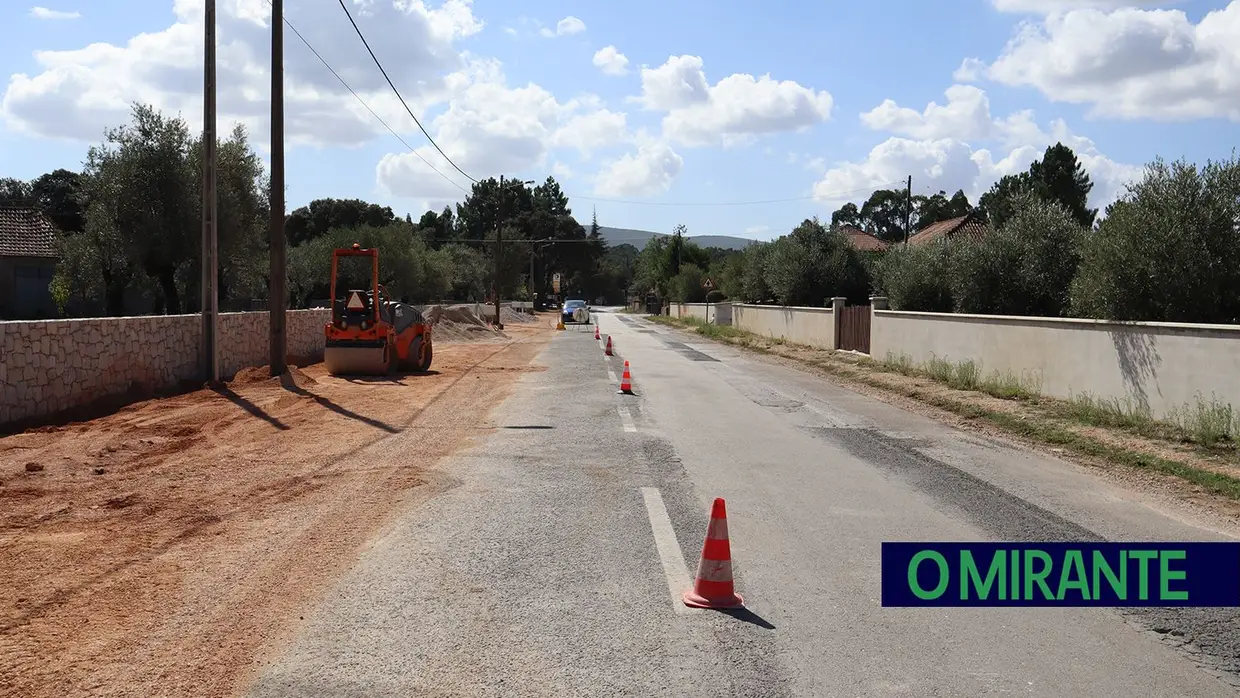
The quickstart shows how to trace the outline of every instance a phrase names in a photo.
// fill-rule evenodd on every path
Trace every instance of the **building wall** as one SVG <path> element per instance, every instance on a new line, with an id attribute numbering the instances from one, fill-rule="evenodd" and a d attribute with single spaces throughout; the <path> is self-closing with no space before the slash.
<path id="1" fill-rule="evenodd" d="M 835 349 L 835 320 L 832 308 L 765 306 L 745 304 L 733 304 L 732 324 L 739 329 L 756 334 L 824 349 Z"/>
<path id="2" fill-rule="evenodd" d="M 1043 395 L 1067 399 L 1084 393 L 1098 398 L 1117 399 L 1132 406 L 1148 409 L 1159 418 L 1186 404 L 1196 404 L 1198 394 L 1208 402 L 1212 397 L 1240 408 L 1240 326 L 1157 323 L 1120 323 L 1091 320 L 945 314 L 874 310 L 870 353 L 877 359 L 904 354 L 920 364 L 936 356 L 956 363 L 971 360 L 979 364 L 984 375 L 996 371 L 1024 378 Z"/>
<path id="3" fill-rule="evenodd" d="M 56 264 L 56 259 L 37 257 L 0 257 L 0 319 L 23 319 L 56 316 L 56 309 L 49 287 Z M 41 278 L 35 279 L 29 276 L 30 270 L 37 270 Z M 18 268 L 28 270 L 23 278 L 19 278 Z"/>
<path id="4" fill-rule="evenodd" d="M 0 424 L 47 415 L 133 390 L 153 392 L 176 390 L 186 383 L 201 380 L 198 355 L 201 336 L 201 315 L 175 315 L 165 316 L 0 322 Z M 229 379 L 242 368 L 268 364 L 268 313 L 262 312 L 219 314 L 219 345 L 221 378 Z M 323 325 L 331 318 L 329 309 L 289 311 L 286 316 L 288 353 L 297 357 L 320 358 L 324 345 Z"/>

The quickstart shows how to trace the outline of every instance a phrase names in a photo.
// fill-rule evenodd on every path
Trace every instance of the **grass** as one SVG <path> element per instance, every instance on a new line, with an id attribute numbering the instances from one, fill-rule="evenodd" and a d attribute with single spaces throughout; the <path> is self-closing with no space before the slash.
<path id="1" fill-rule="evenodd" d="M 1002 399 L 1017 400 L 1032 400 L 1038 397 L 1039 381 L 1019 377 L 1009 371 L 1004 373 L 995 371 L 983 376 L 981 365 L 971 360 L 956 363 L 934 356 L 923 365 L 916 365 L 908 354 L 890 355 L 878 364 L 884 370 L 912 377 L 926 377 L 947 385 L 953 389 L 980 392 Z"/>
<path id="2" fill-rule="evenodd" d="M 880 361 L 865 357 L 855 362 L 830 359 L 804 361 L 832 374 L 909 397 L 969 419 L 981 421 L 1022 438 L 1062 448 L 1087 457 L 1176 477 L 1228 498 L 1240 500 L 1240 479 L 1173 459 L 1108 443 L 1070 428 L 1073 424 L 1129 431 L 1151 439 L 1190 443 L 1214 455 L 1224 448 L 1234 452 L 1240 437 L 1240 412 L 1213 397 L 1208 402 L 1198 394 L 1196 402 L 1173 411 L 1169 419 L 1161 422 L 1133 403 L 1081 394 L 1069 400 L 1048 399 L 1040 395 L 1041 376 L 994 372 L 984 375 L 981 366 L 974 361 L 954 362 L 936 356 L 920 366 L 907 355 L 889 355 Z M 1019 415 L 987 408 L 945 395 L 927 394 L 913 386 L 895 385 L 871 376 L 866 369 L 934 380 L 957 390 L 983 393 L 997 398 L 1025 402 L 1031 409 Z M 760 351 L 784 341 L 760 336 L 729 326 L 708 325 L 696 318 L 648 317 L 661 325 L 690 329 L 706 337 Z"/>

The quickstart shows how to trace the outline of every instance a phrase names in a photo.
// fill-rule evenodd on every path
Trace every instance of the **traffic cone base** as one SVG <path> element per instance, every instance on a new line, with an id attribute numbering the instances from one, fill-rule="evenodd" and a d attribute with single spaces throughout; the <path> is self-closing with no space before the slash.
<path id="1" fill-rule="evenodd" d="M 632 395 L 633 393 L 631 383 L 631 375 L 628 361 L 624 361 L 624 368 L 618 393 L 623 394 Z"/>
<path id="2" fill-rule="evenodd" d="M 684 593 L 683 601 L 687 606 L 710 609 L 730 609 L 743 607 L 743 598 L 735 592 L 734 587 L 726 515 L 726 507 L 723 498 L 715 498 L 712 508 L 711 518 L 703 548 L 699 567 L 693 588 Z"/>

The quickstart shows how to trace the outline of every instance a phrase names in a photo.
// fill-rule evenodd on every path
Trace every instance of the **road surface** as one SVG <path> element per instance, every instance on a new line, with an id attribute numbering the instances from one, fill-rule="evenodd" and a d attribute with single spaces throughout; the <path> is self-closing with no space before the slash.
<path id="1" fill-rule="evenodd" d="M 299 626 L 290 644 L 274 649 L 250 687 L 252 696 L 974 696 L 1000 693 L 1045 696 L 1216 696 L 1236 693 L 1238 626 L 1233 611 L 1204 610 L 1129 612 L 1093 609 L 883 609 L 879 601 L 879 550 L 884 540 L 1226 539 L 1224 533 L 1097 480 L 1082 468 L 962 432 L 782 366 L 629 316 L 601 312 L 595 316 L 619 355 L 608 360 L 585 327 L 560 332 L 537 359 L 547 370 L 526 374 L 471 447 L 441 462 L 437 471 L 454 482 L 448 490 L 401 513 Z M 746 598 L 747 612 L 688 611 L 677 598 L 695 572 L 711 500 L 726 497 L 737 588 Z M 636 397 L 616 394 L 624 359 L 631 363 Z"/>

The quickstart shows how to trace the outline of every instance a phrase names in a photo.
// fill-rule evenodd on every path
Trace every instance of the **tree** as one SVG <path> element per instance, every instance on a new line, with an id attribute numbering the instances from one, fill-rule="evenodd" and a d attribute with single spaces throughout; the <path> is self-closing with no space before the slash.
<path id="1" fill-rule="evenodd" d="M 82 174 L 65 169 L 56 169 L 37 178 L 30 184 L 30 197 L 34 205 L 52 220 L 59 230 L 69 233 L 79 233 L 84 229 L 84 207 Z"/>
<path id="2" fill-rule="evenodd" d="M 704 271 L 695 264 L 689 263 L 683 265 L 679 273 L 669 281 L 669 294 L 671 299 L 677 302 L 692 303 L 702 302 L 705 298 L 707 292 L 702 285 L 706 277 Z"/>
<path id="3" fill-rule="evenodd" d="M 839 228 L 846 225 L 858 228 L 863 228 L 863 223 L 862 216 L 855 203 L 848 202 L 832 214 L 831 223 L 831 228 Z"/>
<path id="4" fill-rule="evenodd" d="M 1060 143 L 1046 149 L 1042 160 L 1033 162 L 1029 171 L 1030 177 L 1036 184 L 1036 191 L 1042 200 L 1059 202 L 1082 227 L 1093 227 L 1096 218 L 1097 210 L 1088 208 L 1088 197 L 1093 187 L 1092 181 L 1072 149 Z"/>
<path id="5" fill-rule="evenodd" d="M 32 193 L 30 184 L 20 179 L 7 178 L 0 178 L 0 206 L 28 206 L 32 204 Z"/>
<path id="6" fill-rule="evenodd" d="M 914 212 L 913 217 L 913 230 L 920 230 L 935 223 L 965 216 L 971 212 L 972 208 L 963 190 L 959 190 L 949 199 L 943 190 L 931 196 L 917 195 L 913 197 Z"/>
<path id="7" fill-rule="evenodd" d="M 1234 154 L 1228 161 L 1209 161 L 1200 168 L 1184 161 L 1168 163 L 1160 159 L 1148 165 L 1141 180 L 1129 186 L 1129 191 L 1112 206 L 1094 233 L 1085 237 L 1079 270 L 1070 290 L 1074 315 L 1107 319 L 1199 323 L 1237 323 L 1240 319 L 1240 235 L 1236 232 L 1240 214 L 1240 162 Z"/>
<path id="8" fill-rule="evenodd" d="M 290 245 L 297 245 L 322 235 L 333 229 L 363 226 L 381 227 L 396 222 L 396 217 L 390 207 L 382 206 L 356 199 L 343 199 L 326 198 L 313 200 L 307 205 L 293 210 L 285 220 L 285 234 Z"/>
<path id="9" fill-rule="evenodd" d="M 1070 212 L 1080 225 L 1091 228 L 1095 220 L 1097 211 L 1087 207 L 1088 196 L 1094 185 L 1073 151 L 1060 142 L 1046 149 L 1042 158 L 1034 161 L 1026 172 L 1002 177 L 980 200 L 979 205 L 993 226 L 1000 227 L 1016 213 L 1016 200 L 1026 193 L 1031 193 L 1041 200 L 1057 202 Z"/>
<path id="10" fill-rule="evenodd" d="M 907 192 L 903 190 L 879 190 L 874 192 L 861 208 L 860 215 L 864 229 L 887 242 L 901 242 L 906 238 L 905 221 L 908 204 Z"/>
<path id="11" fill-rule="evenodd" d="M 939 240 L 923 246 L 897 246 L 888 250 L 876 267 L 876 286 L 886 294 L 893 310 L 932 312 L 953 312 L 954 304 L 951 291 L 949 246 Z"/>
<path id="12" fill-rule="evenodd" d="M 750 245 L 743 250 L 743 267 L 741 285 L 741 295 L 747 302 L 764 302 L 770 300 L 773 294 L 767 283 L 767 263 L 773 244 L 763 242 Z"/>
<path id="13" fill-rule="evenodd" d="M 985 314 L 1054 317 L 1066 315 L 1069 307 L 1069 288 L 1079 263 L 1079 246 L 1085 230 L 1066 208 L 1056 201 L 1046 201 L 1030 191 L 1015 199 L 1015 213 L 999 230 L 987 236 L 953 245 L 950 272 L 953 298 L 957 312 Z"/>
<path id="14" fill-rule="evenodd" d="M 187 125 L 182 119 L 165 117 L 149 105 L 138 104 L 133 107 L 131 124 L 108 130 L 103 144 L 90 148 L 84 173 L 88 178 L 99 181 L 105 191 L 87 192 L 94 208 L 94 216 L 87 214 L 87 228 L 93 221 L 99 234 L 95 238 L 102 244 L 108 244 L 107 238 L 118 243 L 126 258 L 157 284 L 160 291 L 159 304 L 164 312 L 177 313 L 182 309 L 177 274 L 198 249 L 197 189 L 193 170 L 189 160 L 190 137 Z M 123 294 L 123 288 L 109 292 Z"/>
<path id="15" fill-rule="evenodd" d="M 844 234 L 836 230 L 828 230 L 815 218 L 805 220 L 789 234 L 775 241 L 766 262 L 766 284 L 783 305 L 796 305 L 822 307 L 830 297 L 843 296 L 856 300 L 867 294 L 869 285 L 859 258 Z"/>

